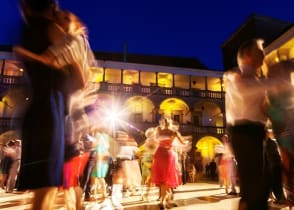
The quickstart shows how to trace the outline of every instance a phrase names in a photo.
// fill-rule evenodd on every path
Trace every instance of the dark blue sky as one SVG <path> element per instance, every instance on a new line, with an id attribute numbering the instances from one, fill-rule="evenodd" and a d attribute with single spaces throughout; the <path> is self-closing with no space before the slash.
<path id="1" fill-rule="evenodd" d="M 132 0 L 59 0 L 62 8 L 70 10 L 76 13 L 88 26 L 90 41 L 93 50 L 115 52 L 123 52 L 123 43 L 127 43 L 129 53 L 186 57 L 190 57 L 197 58 L 211 69 L 223 70 L 221 50 L 221 46 L 238 27 L 253 13 L 271 17 L 290 22 L 294 22 L 294 0 L 288 0 L 218 0 L 147 0 L 149 1 Z M 8 44 L 17 42 L 17 38 L 19 34 L 19 27 L 20 17 L 18 9 L 18 0 L 1 0 L 0 27 L 0 44 Z"/>

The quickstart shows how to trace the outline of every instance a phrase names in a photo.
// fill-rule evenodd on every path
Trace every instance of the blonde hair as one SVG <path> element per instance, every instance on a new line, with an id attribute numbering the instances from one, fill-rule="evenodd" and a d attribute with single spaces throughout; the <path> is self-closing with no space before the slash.
<path id="1" fill-rule="evenodd" d="M 87 36 L 88 33 L 87 28 L 83 22 L 82 22 L 78 16 L 73 13 L 69 11 L 57 11 L 57 13 L 63 13 L 61 14 L 65 16 L 63 17 L 61 22 L 60 19 L 57 18 L 57 24 L 62 27 L 64 31 L 72 35 L 83 35 Z M 63 20 L 67 22 L 67 26 L 64 26 Z"/>

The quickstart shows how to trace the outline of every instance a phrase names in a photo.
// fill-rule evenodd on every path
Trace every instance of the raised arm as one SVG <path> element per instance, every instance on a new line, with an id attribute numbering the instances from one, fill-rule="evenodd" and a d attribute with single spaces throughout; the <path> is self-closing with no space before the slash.
<path id="1" fill-rule="evenodd" d="M 175 137 L 179 140 L 181 144 L 186 144 L 187 142 L 183 137 L 177 130 L 175 133 Z"/>
<path id="2" fill-rule="evenodd" d="M 52 67 L 56 69 L 61 69 L 60 66 L 57 66 L 55 61 L 56 57 L 48 50 L 45 51 L 39 54 L 30 51 L 20 46 L 13 46 L 13 51 L 16 56 L 26 60 L 32 61 L 39 62 L 45 65 Z M 65 38 L 66 34 L 62 28 L 56 24 L 54 23 L 49 26 L 49 39 L 52 44 L 52 45 L 56 44 L 61 40 Z"/>

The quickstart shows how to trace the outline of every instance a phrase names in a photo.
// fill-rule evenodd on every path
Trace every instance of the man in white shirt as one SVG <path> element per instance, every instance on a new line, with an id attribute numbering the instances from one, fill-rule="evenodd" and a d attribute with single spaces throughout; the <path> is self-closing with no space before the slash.
<path id="1" fill-rule="evenodd" d="M 259 79 L 258 74 L 264 61 L 263 41 L 259 39 L 254 39 L 246 42 L 241 45 L 238 51 L 238 59 L 239 71 L 233 72 L 227 72 L 224 77 L 226 89 L 226 116 L 228 132 L 238 165 L 238 169 L 240 184 L 240 193 L 241 199 L 239 203 L 239 210 L 267 210 L 268 187 L 263 175 L 263 141 L 265 137 L 265 125 L 267 118 L 264 109 L 264 105 L 266 97 L 266 93 L 263 81 Z"/>

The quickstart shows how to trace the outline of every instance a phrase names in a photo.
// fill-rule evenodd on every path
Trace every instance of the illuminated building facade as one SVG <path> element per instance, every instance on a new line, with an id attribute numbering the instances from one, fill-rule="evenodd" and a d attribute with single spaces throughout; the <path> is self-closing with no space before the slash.
<path id="1" fill-rule="evenodd" d="M 209 136 L 214 139 L 220 139 L 224 132 L 225 123 L 224 114 L 224 93 L 222 81 L 223 72 L 197 68 L 195 66 L 203 67 L 196 59 L 192 59 L 133 55 L 128 55 L 126 61 L 120 60 L 120 58 L 112 59 L 118 56 L 116 54 L 96 53 L 98 65 L 90 69 L 91 89 L 97 92 L 97 98 L 111 97 L 127 112 L 123 119 L 136 128 L 144 132 L 147 128 L 156 126 L 161 117 L 169 117 L 176 121 L 180 124 L 180 130 L 183 135 L 193 135 L 194 146 L 199 139 Z M 18 120 L 22 113 L 20 108 L 29 100 L 25 94 L 17 88 L 9 88 L 13 86 L 17 87 L 21 83 L 24 73 L 21 64 L 15 60 L 9 50 L 1 53 L 2 83 L 3 91 L 7 90 L 3 96 L 0 105 L 2 132 L 6 130 L 14 129 L 15 123 L 14 122 Z M 157 59 L 166 65 L 157 65 Z M 210 153 L 213 155 L 213 148 Z"/>
<path id="2" fill-rule="evenodd" d="M 162 117 L 169 117 L 176 121 L 180 124 L 180 132 L 184 135 L 193 135 L 193 148 L 197 149 L 208 160 L 214 157 L 216 145 L 221 145 L 221 138 L 225 131 L 226 122 L 225 117 L 225 89 L 222 78 L 223 71 L 209 70 L 196 59 L 177 58 L 161 56 L 133 55 L 95 52 L 98 64 L 90 69 L 91 87 L 97 94 L 98 98 L 109 97 L 116 101 L 126 112 L 124 120 L 140 131 L 144 131 L 148 128 L 158 125 L 158 120 Z M 11 52 L 11 46 L 0 46 L 0 66 L 1 70 L 0 83 L 1 100 L 0 105 L 0 133 L 18 128 L 20 123 L 23 112 L 29 99 L 25 91 L 21 88 L 24 78 L 24 70 L 21 63 L 14 58 Z M 286 59 L 294 59 L 294 25 L 288 25 L 274 40 L 266 40 L 266 62 L 269 66 L 274 62 Z M 240 35 L 234 34 L 223 46 L 223 52 L 236 44 L 234 39 Z M 228 69 L 233 68 L 234 64 L 227 63 Z M 242 35 L 244 40 L 252 38 Z M 223 58 L 230 60 L 227 56 Z"/>

